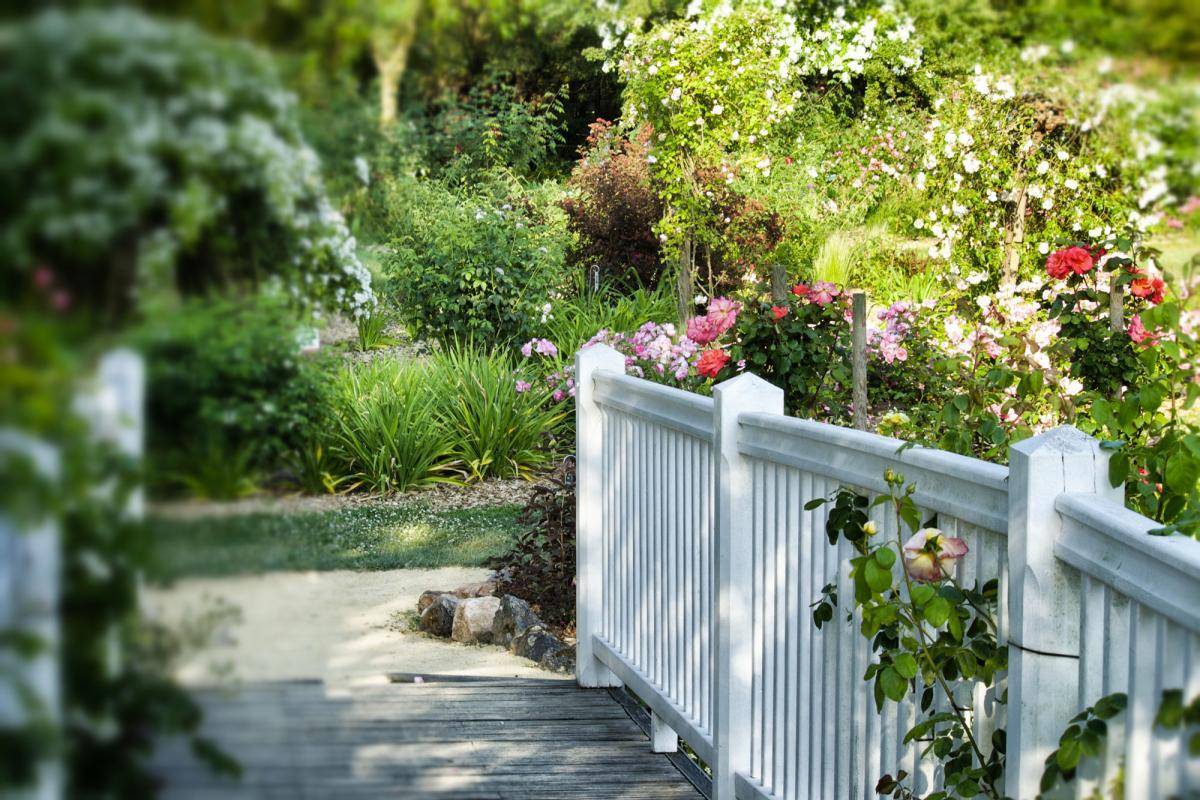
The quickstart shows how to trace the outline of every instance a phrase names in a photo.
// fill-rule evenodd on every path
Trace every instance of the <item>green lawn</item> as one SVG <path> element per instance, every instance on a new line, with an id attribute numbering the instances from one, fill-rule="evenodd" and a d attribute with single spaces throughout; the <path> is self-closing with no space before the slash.
<path id="1" fill-rule="evenodd" d="M 160 582 L 187 576 L 213 576 L 291 570 L 427 568 L 452 565 L 477 566 L 508 548 L 521 528 L 515 520 L 520 507 L 510 506 L 432 512 L 420 505 L 363 507 L 324 512 L 265 513 L 192 519 L 151 518 L 149 522 L 155 545 L 155 565 L 149 577 Z"/>

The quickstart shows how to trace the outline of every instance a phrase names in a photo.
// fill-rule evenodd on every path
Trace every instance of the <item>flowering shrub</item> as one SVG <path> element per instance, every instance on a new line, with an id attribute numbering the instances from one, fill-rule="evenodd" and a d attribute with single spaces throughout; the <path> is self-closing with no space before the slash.
<path id="1" fill-rule="evenodd" d="M 861 614 L 861 631 L 876 656 L 863 678 L 873 683 L 876 707 L 881 713 L 886 701 L 900 703 L 911 693 L 918 696 L 922 715 L 906 734 L 904 741 L 931 740 L 924 753 L 932 752 L 944 768 L 945 797 L 1004 797 L 998 786 L 1004 773 L 1004 731 L 996 731 L 989 740 L 977 740 L 970 712 L 955 697 L 953 684 L 959 681 L 973 682 L 994 691 L 997 676 L 1007 668 L 1007 644 L 997 640 L 998 581 L 994 578 L 973 586 L 961 585 L 955 578 L 957 563 L 969 551 L 965 541 L 923 525 L 912 496 L 917 488 L 889 468 L 884 475 L 888 491 L 872 501 L 848 488 L 805 504 L 809 510 L 831 502 L 825 531 L 831 547 L 846 539 L 856 552 L 849 562 L 854 589 L 851 608 L 846 613 L 846 624 L 852 625 L 856 610 Z M 835 584 L 824 586 L 821 600 L 814 606 L 813 619 L 818 630 L 831 621 L 840 602 Z M 882 775 L 875 789 L 879 794 L 902 798 L 914 796 L 902 784 L 908 774 Z M 897 532 L 891 540 L 881 536 L 878 524 L 867 516 L 870 508 L 885 505 Z M 945 711 L 938 711 L 932 702 L 935 694 L 942 695 Z M 912 532 L 906 541 L 901 532 L 905 526 Z"/>
<path id="2" fill-rule="evenodd" d="M 723 164 L 769 176 L 795 138 L 796 122 L 808 102 L 819 102 L 826 94 L 856 90 L 871 75 L 908 76 L 921 62 L 921 49 L 913 40 L 912 22 L 892 5 L 842 7 L 801 17 L 783 5 L 752 0 L 734 5 L 720 4 L 702 12 L 700 4 L 692 4 L 685 19 L 670 20 L 645 31 L 620 19 L 601 29 L 609 69 L 615 66 L 625 83 L 623 121 L 627 125 L 650 123 L 654 131 L 654 173 L 669 210 L 659 229 L 671 246 L 678 246 L 685 238 L 723 220 L 710 215 L 705 186 L 696 186 L 696 165 Z"/>
<path id="3" fill-rule="evenodd" d="M 653 288 L 657 284 L 661 269 L 660 246 L 654 227 L 662 216 L 662 204 L 650 182 L 648 160 L 650 129 L 643 127 L 627 137 L 621 137 L 607 121 L 597 120 L 591 127 L 588 143 L 568 182 L 568 195 L 563 201 L 569 229 L 580 238 L 573 256 L 588 269 L 596 269 L 599 278 L 627 289 L 637 285 Z"/>
<path id="4" fill-rule="evenodd" d="M 122 320 L 147 296 L 166 289 L 203 295 L 233 283 L 249 287 L 273 279 L 300 302 L 321 304 L 360 314 L 374 305 L 370 276 L 356 256 L 356 242 L 325 194 L 316 155 L 303 140 L 295 120 L 294 99 L 282 89 L 264 55 L 208 36 L 191 27 L 155 21 L 134 11 L 45 12 L 5 31 L 6 66 L 0 80 L 8 111 L 0 163 L 0 216 L 6 253 L 0 264 L 5 284 L 16 286 L 42 264 L 59 274 L 64 292 L 80 306 L 110 320 Z"/>
<path id="5" fill-rule="evenodd" d="M 774 305 L 764 300 L 748 301 L 737 321 L 736 336 L 728 347 L 728 358 L 722 360 L 716 373 L 706 376 L 718 381 L 731 376 L 734 370 L 747 369 L 784 389 L 788 413 L 812 417 L 836 417 L 844 413 L 836 386 L 849 384 L 849 363 L 846 355 L 849 341 L 848 306 L 850 297 L 833 284 L 819 283 L 812 286 L 797 284 L 792 290 L 785 305 Z M 711 357 L 707 365 L 717 366 L 716 357 Z"/>

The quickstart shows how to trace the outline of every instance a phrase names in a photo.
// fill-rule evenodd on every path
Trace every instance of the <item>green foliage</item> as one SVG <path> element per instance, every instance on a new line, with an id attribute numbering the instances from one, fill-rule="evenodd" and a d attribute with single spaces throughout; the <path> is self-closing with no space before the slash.
<path id="1" fill-rule="evenodd" d="M 472 86 L 464 98 L 453 92 L 446 92 L 437 100 L 428 118 L 418 120 L 422 147 L 428 164 L 439 167 L 455 180 L 470 179 L 475 171 L 503 169 L 524 177 L 532 177 L 545 173 L 563 139 L 559 123 L 563 110 L 562 96 L 565 89 L 527 100 L 522 98 L 508 75 L 497 73 Z"/>
<path id="2" fill-rule="evenodd" d="M 932 755 L 943 765 L 945 789 L 926 796 L 928 800 L 981 796 L 1002 800 L 999 784 L 1004 772 L 1005 732 L 997 731 L 988 743 L 975 740 L 972 720 L 956 700 L 953 684 L 961 679 L 992 688 L 1007 666 L 1007 644 L 997 640 L 998 580 L 992 579 L 975 586 L 963 586 L 954 579 L 955 562 L 967 552 L 966 544 L 922 523 L 912 497 L 917 488 L 889 468 L 884 475 L 888 491 L 872 501 L 850 489 L 841 489 L 828 498 L 816 498 L 805 505 L 808 510 L 832 501 L 834 506 L 827 516 L 826 533 L 832 547 L 844 538 L 853 545 L 850 574 L 854 589 L 853 604 L 861 615 L 860 633 L 870 642 L 876 658 L 862 677 L 872 683 L 877 711 L 881 712 L 886 701 L 901 702 L 912 693 L 923 715 L 907 732 L 903 742 L 926 741 L 922 756 Z M 832 620 L 838 600 L 834 586 L 826 586 L 814 610 L 814 624 L 819 628 Z M 880 794 L 910 800 L 916 796 L 903 785 L 907 772 L 881 776 L 876 788 Z M 894 517 L 895 539 L 880 537 L 879 525 L 870 519 L 869 509 L 885 505 Z M 934 711 L 934 696 L 942 695 L 947 711 Z M 906 542 L 900 532 L 905 526 L 915 535 Z"/>
<path id="3" fill-rule="evenodd" d="M 409 503 L 359 505 L 326 512 L 257 513 L 183 519 L 154 517 L 148 522 L 153 535 L 153 562 L 147 576 L 153 581 L 166 583 L 187 577 L 218 576 L 301 570 L 382 570 L 481 565 L 510 546 L 519 531 L 516 506 L 433 510 L 418 500 Z"/>
<path id="4" fill-rule="evenodd" d="M 348 476 L 351 488 L 362 488 L 372 492 L 389 493 L 417 488 L 451 480 L 457 464 L 452 456 L 453 442 L 438 416 L 439 396 L 431 390 L 434 371 L 422 363 L 380 359 L 368 363 L 346 367 L 331 381 L 327 403 L 328 417 L 322 424 L 331 448 L 341 463 L 340 474 Z"/>
<path id="5" fill-rule="evenodd" d="M 518 518 L 525 530 L 505 552 L 489 560 L 487 565 L 501 574 L 502 593 L 512 594 L 529 602 L 540 618 L 553 625 L 567 629 L 573 628 L 575 623 L 576 539 L 575 462 L 569 457 L 535 490 Z"/>
<path id="6" fill-rule="evenodd" d="M 1048 755 L 1040 782 L 1039 798 L 1053 796 L 1053 790 L 1061 784 L 1070 784 L 1075 780 L 1078 768 L 1085 759 L 1095 759 L 1103 756 L 1109 722 L 1127 709 L 1128 698 L 1125 693 L 1119 692 L 1104 696 L 1072 718 L 1060 738 L 1058 747 Z M 1200 758 L 1200 732 L 1186 732 L 1200 724 L 1200 694 L 1186 702 L 1182 689 L 1170 688 L 1163 690 L 1159 707 L 1153 724 L 1156 728 L 1166 731 L 1180 731 L 1187 736 L 1187 755 L 1182 758 Z M 1114 796 L 1124 796 L 1119 790 Z"/>
<path id="7" fill-rule="evenodd" d="M 313 429 L 313 438 L 298 449 L 296 458 L 305 485 L 309 490 L 323 491 L 363 489 L 384 494 L 441 483 L 494 478 L 530 477 L 554 458 L 564 410 L 549 403 L 549 388 L 541 383 L 524 392 L 517 392 L 513 356 L 457 343 L 419 362 L 385 358 L 343 367 L 329 382 L 321 425 Z"/>
<path id="8" fill-rule="evenodd" d="M 4 282 L 19 286 L 41 264 L 58 273 L 68 301 L 108 321 L 126 319 L 139 299 L 166 289 L 199 294 L 231 284 L 258 284 L 274 278 L 302 299 L 353 309 L 371 300 L 370 278 L 356 258 L 354 241 L 325 196 L 315 156 L 296 127 L 293 105 L 261 53 L 202 34 L 192 27 L 158 22 L 129 10 L 72 12 L 50 11 L 5 28 L 0 46 L 6 66 L 0 79 L 8 110 L 0 129 L 0 212 L 5 255 L 0 261 Z"/>
<path id="9" fill-rule="evenodd" d="M 132 336 L 147 362 L 147 434 L 151 481 L 158 489 L 189 488 L 194 494 L 224 499 L 244 494 L 253 486 L 255 474 L 279 466 L 282 458 L 307 438 L 316 416 L 321 390 L 321 371 L 312 358 L 300 355 L 297 340 L 299 317 L 278 299 L 260 298 L 196 301 L 156 313 Z"/>
<path id="10" fill-rule="evenodd" d="M 850 297 L 833 286 L 831 299 L 825 305 L 790 293 L 786 305 L 776 307 L 763 300 L 747 302 L 737 320 L 737 340 L 729 349 L 731 360 L 717 380 L 733 375 L 739 361 L 745 361 L 745 369 L 784 389 L 787 412 L 800 416 L 838 417 L 849 399 L 841 389 L 850 385 L 849 341 L 851 328 L 845 317 L 846 302 Z M 773 308 L 786 309 L 786 314 L 777 320 Z"/>
<path id="11" fill-rule="evenodd" d="M 392 318 L 389 313 L 381 307 L 377 307 L 362 315 L 356 320 L 357 340 L 358 349 L 363 352 L 386 348 L 395 344 L 395 340 L 386 333 Z"/>
<path id="12" fill-rule="evenodd" d="M 1112 452 L 1109 475 L 1113 486 L 1126 485 L 1127 502 L 1135 509 L 1165 525 L 1154 532 L 1162 534 L 1181 532 L 1200 539 L 1200 427 L 1192 412 L 1200 398 L 1200 386 L 1195 381 L 1195 362 L 1200 349 L 1194 336 L 1183 331 L 1179 323 L 1180 308 L 1177 302 L 1168 302 L 1142 312 L 1138 318 L 1153 337 L 1158 330 L 1162 340 L 1152 339 L 1135 353 L 1142 379 L 1122 395 L 1110 398 L 1098 396 L 1093 399 L 1083 428 L 1105 440 L 1104 446 Z"/>
<path id="13" fill-rule="evenodd" d="M 397 308 L 416 336 L 509 343 L 533 337 L 545 306 L 564 283 L 564 259 L 568 240 L 563 215 L 547 192 L 536 187 L 529 191 L 503 179 L 486 180 L 471 188 L 454 189 L 438 181 L 418 181 L 400 177 L 395 182 L 393 237 L 383 268 L 389 290 L 397 299 Z"/>
<path id="14" fill-rule="evenodd" d="M 581 346 L 602 330 L 622 332 L 635 330 L 646 321 L 671 319 L 676 313 L 676 306 L 670 287 L 664 285 L 652 290 L 640 288 L 625 293 L 603 286 L 599 292 L 593 292 L 581 285 L 569 297 L 555 301 L 544 322 L 539 327 L 541 335 L 557 345 L 562 359 L 570 360 Z"/>
<path id="15" fill-rule="evenodd" d="M 1127 705 L 1127 694 L 1115 693 L 1103 697 L 1071 719 L 1060 738 L 1058 747 L 1050 753 L 1045 762 L 1045 767 L 1040 782 L 1040 795 L 1045 795 L 1061 782 L 1069 783 L 1074 780 L 1079 762 L 1086 757 L 1095 758 L 1101 754 L 1103 745 L 1108 732 L 1107 722 L 1124 711 Z"/>
<path id="16" fill-rule="evenodd" d="M 531 477 L 553 460 L 554 437 L 565 417 L 563 409 L 549 403 L 550 390 L 540 383 L 519 394 L 514 387 L 515 364 L 512 357 L 505 352 L 488 353 L 477 348 L 456 344 L 433 355 L 430 360 L 433 382 L 427 390 L 439 396 L 439 414 L 452 439 L 455 460 L 460 463 L 469 479 Z"/>

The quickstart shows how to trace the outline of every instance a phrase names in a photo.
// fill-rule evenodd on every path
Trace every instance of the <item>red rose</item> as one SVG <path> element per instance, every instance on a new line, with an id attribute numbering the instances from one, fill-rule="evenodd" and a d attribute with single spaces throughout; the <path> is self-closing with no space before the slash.
<path id="1" fill-rule="evenodd" d="M 809 286 L 803 283 L 799 283 L 792 287 L 791 292 L 793 295 L 801 297 L 806 296 L 810 290 Z"/>
<path id="2" fill-rule="evenodd" d="M 1085 248 L 1076 246 L 1064 249 L 1050 254 L 1046 263 L 1046 271 L 1052 277 L 1058 279 L 1064 279 L 1072 273 L 1082 275 L 1093 269 L 1094 263 L 1093 257 Z"/>
<path id="3" fill-rule="evenodd" d="M 714 379 L 729 361 L 730 357 L 725 351 L 718 349 L 708 349 L 702 353 L 697 363 L 696 367 L 699 374 L 710 379 Z"/>
<path id="4" fill-rule="evenodd" d="M 1153 277 L 1140 273 L 1130 284 L 1130 291 L 1134 296 L 1145 299 L 1152 304 L 1157 304 L 1162 302 L 1165 296 L 1165 282 L 1158 276 Z"/>
<path id="5" fill-rule="evenodd" d="M 771 310 L 775 320 L 777 322 L 787 315 L 789 311 L 788 307 L 772 306 Z"/>

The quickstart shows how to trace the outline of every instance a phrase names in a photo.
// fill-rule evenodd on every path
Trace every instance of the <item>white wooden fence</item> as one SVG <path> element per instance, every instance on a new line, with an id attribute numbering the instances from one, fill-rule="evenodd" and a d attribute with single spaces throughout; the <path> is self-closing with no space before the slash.
<path id="1" fill-rule="evenodd" d="M 17 518 L 0 507 L 0 632 L 14 631 L 35 636 L 43 649 L 33 658 L 0 649 L 0 727 L 20 727 L 34 719 L 56 727 L 63 722 L 59 657 L 60 643 L 59 602 L 62 580 L 62 555 L 58 520 L 49 515 L 35 520 Z M 74 412 L 86 421 L 91 435 L 131 457 L 139 458 L 143 451 L 145 374 L 142 358 L 129 349 L 116 349 L 102 356 L 94 375 L 81 386 L 75 398 Z M 20 457 L 30 462 L 38 478 L 54 484 L 60 478 L 59 450 L 20 431 L 0 429 L 0 455 Z M 5 798 L 52 800 L 63 796 L 65 779 L 59 760 L 50 757 L 37 765 L 34 783 L 21 791 L 4 794 Z M 142 515 L 142 496 L 140 490 L 130 500 L 129 514 Z M 118 655 L 114 630 L 110 652 L 113 659 Z"/>
<path id="2" fill-rule="evenodd" d="M 1107 456 L 1094 440 L 1067 426 L 1014 445 L 1008 468 L 936 450 L 902 447 L 899 440 L 784 416 L 782 391 L 747 373 L 719 385 L 711 399 L 624 375 L 624 356 L 598 344 L 576 356 L 578 461 L 578 683 L 590 687 L 626 685 L 651 707 L 653 749 L 671 752 L 681 738 L 712 768 L 714 798 L 871 798 L 883 773 L 909 772 L 905 785 L 922 795 L 940 787 L 941 775 L 918 743 L 901 743 L 918 712 L 910 701 L 877 713 L 864 672 L 872 657 L 868 643 L 841 612 L 818 632 L 809 609 L 829 582 L 851 598 L 848 542 L 835 549 L 824 539 L 825 507 L 804 511 L 805 502 L 847 485 L 870 494 L 885 492 L 884 469 L 892 466 L 918 487 L 914 502 L 943 530 L 966 539 L 971 551 L 958 570 L 964 583 L 999 579 L 999 640 L 1009 642 L 1009 673 L 994 691 L 974 683 L 958 685 L 958 703 L 974 708 L 973 725 L 983 744 L 998 726 L 1007 729 L 1005 793 L 1020 800 L 1036 797 L 1045 760 L 1071 717 L 1106 693 L 1129 692 L 1129 712 L 1111 723 L 1106 758 L 1083 767 L 1072 791 L 1082 798 L 1123 772 L 1127 798 L 1189 797 L 1200 790 L 1199 762 L 1187 758 L 1184 735 L 1155 728 L 1153 719 L 1164 689 L 1180 688 L 1186 700 L 1200 694 L 1200 541 L 1146 535 L 1155 523 L 1123 508 L 1121 492 L 1107 482 Z M 882 531 L 894 533 L 895 521 L 879 507 L 873 514 Z M 1008 689 L 1006 706 L 993 694 Z"/>

